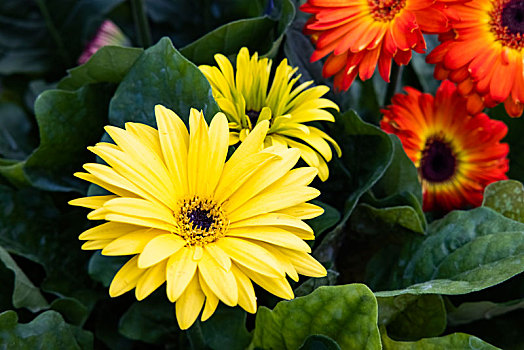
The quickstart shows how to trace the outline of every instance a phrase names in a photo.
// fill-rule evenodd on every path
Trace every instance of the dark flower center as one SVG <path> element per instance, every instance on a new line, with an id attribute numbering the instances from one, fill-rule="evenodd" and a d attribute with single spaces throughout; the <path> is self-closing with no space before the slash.
<path id="1" fill-rule="evenodd" d="M 215 220 L 213 216 L 209 210 L 199 209 L 201 208 L 196 208 L 187 214 L 193 229 L 208 230 L 213 224 Z"/>
<path id="2" fill-rule="evenodd" d="M 247 112 L 246 110 L 246 114 L 250 120 L 251 126 L 253 129 L 257 123 L 260 112 L 259 111 L 249 110 Z"/>
<path id="3" fill-rule="evenodd" d="M 390 21 L 404 8 L 406 4 L 406 0 L 368 0 L 368 5 L 371 11 L 371 14 L 375 20 L 385 22 Z"/>
<path id="4" fill-rule="evenodd" d="M 524 34 L 524 2 L 521 0 L 512 0 L 503 7 L 502 14 L 501 18 L 503 26 L 508 28 L 508 31 L 513 34 Z"/>
<path id="5" fill-rule="evenodd" d="M 455 174 L 456 166 L 456 158 L 448 143 L 442 141 L 437 139 L 430 139 L 427 143 L 422 155 L 420 170 L 422 177 L 426 180 L 433 182 L 443 182 L 449 180 Z"/>

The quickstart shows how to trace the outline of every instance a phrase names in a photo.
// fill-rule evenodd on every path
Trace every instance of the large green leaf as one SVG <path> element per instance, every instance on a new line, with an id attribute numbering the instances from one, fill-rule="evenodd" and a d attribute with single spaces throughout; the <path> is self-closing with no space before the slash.
<path id="1" fill-rule="evenodd" d="M 221 53 L 225 55 L 232 55 L 237 53 L 242 47 L 247 46 L 251 52 L 255 51 L 264 52 L 268 50 L 272 42 L 271 37 L 274 35 L 269 35 L 275 26 L 275 22 L 265 15 L 261 17 L 251 18 L 238 20 L 227 24 L 220 27 L 181 49 L 181 53 L 186 57 L 197 64 L 215 64 L 213 57 L 216 53 Z"/>
<path id="2" fill-rule="evenodd" d="M 239 307 L 233 308 L 225 306 L 221 304 L 214 313 L 210 319 L 200 324 L 202 335 L 206 345 L 212 349 L 217 350 L 227 349 L 230 350 L 244 350 L 250 344 L 251 336 L 246 327 L 246 312 Z"/>
<path id="3" fill-rule="evenodd" d="M 339 350 L 341 349 L 336 342 L 332 339 L 326 336 L 322 335 L 310 335 L 302 345 L 299 350 Z"/>
<path id="4" fill-rule="evenodd" d="M 333 172 L 328 183 L 319 184 L 319 188 L 330 202 L 345 206 L 343 218 L 337 227 L 326 235 L 321 244 L 315 251 L 315 256 L 323 262 L 333 261 L 340 246 L 344 232 L 343 228 L 360 197 L 374 185 L 384 173 L 392 160 L 393 152 L 392 142 L 388 135 L 375 126 L 365 122 L 353 111 L 338 115 L 335 125 L 329 125 L 335 139 L 340 140 L 342 151 L 342 158 L 333 160 Z M 346 198 L 345 202 L 340 202 Z"/>
<path id="5" fill-rule="evenodd" d="M 509 218 L 520 222 L 524 222 L 524 187 L 521 182 L 513 180 L 508 180 L 504 181 L 500 181 L 489 185 L 485 188 L 484 193 L 483 206 L 488 207 L 496 211 Z"/>
<path id="6" fill-rule="evenodd" d="M 123 2 L 123 0 L 6 0 L 1 2 L 0 7 L 0 74 L 31 73 L 43 74 L 52 71 L 57 74 L 62 74 L 62 70 L 75 64 L 84 47 L 96 31 L 107 13 L 117 5 Z"/>
<path id="7" fill-rule="evenodd" d="M 389 338 L 385 332 L 381 333 L 383 349 L 386 350 L 438 350 L 445 349 L 478 350 L 497 350 L 498 348 L 491 345 L 474 336 L 462 333 L 456 333 L 448 335 L 442 337 L 428 338 L 413 342 L 395 341 Z"/>
<path id="8" fill-rule="evenodd" d="M 71 90 L 75 90 L 88 84 L 104 82 L 115 83 L 120 83 L 135 62 L 144 50 L 140 48 L 133 48 L 114 46 L 105 46 L 96 51 L 85 64 L 68 70 L 68 76 L 64 77 L 58 84 L 58 89 Z"/>
<path id="9" fill-rule="evenodd" d="M 44 309 L 48 308 L 49 306 L 38 288 L 34 286 L 34 285 L 16 263 L 7 251 L 0 245 L 0 261 L 9 269 L 14 273 L 14 285 L 12 297 L 12 303 L 15 308 L 20 308 L 25 307 L 33 312 L 37 312 Z"/>
<path id="10" fill-rule="evenodd" d="M 195 108 L 203 111 L 208 122 L 219 111 L 218 107 L 212 96 L 211 88 L 205 77 L 195 65 L 183 57 L 173 46 L 169 38 L 163 38 L 155 45 L 144 52 L 135 63 L 119 86 L 110 104 L 109 120 L 112 125 L 123 126 L 125 122 L 131 121 L 144 123 L 149 125 L 156 126 L 154 115 L 154 105 L 161 104 L 175 111 L 183 120 L 188 120 L 190 108 Z"/>
<path id="11" fill-rule="evenodd" d="M 32 143 L 30 132 L 32 127 L 30 119 L 21 107 L 13 103 L 0 103 L 0 157 L 11 159 L 25 159 L 34 146 Z"/>
<path id="12" fill-rule="evenodd" d="M 0 186 L 0 207 L 4 208 L 0 213 L 0 244 L 11 253 L 22 256 L 43 266 L 46 276 L 40 287 L 46 291 L 77 298 L 86 305 L 91 305 L 93 296 L 92 282 L 84 271 L 90 255 L 79 250 L 81 244 L 78 240 L 78 235 L 88 227 L 85 210 L 73 209 L 68 212 L 61 212 L 56 208 L 50 195 L 33 189 L 13 190 L 5 186 Z"/>
<path id="13" fill-rule="evenodd" d="M 89 275 L 96 281 L 100 282 L 105 287 L 109 286 L 113 278 L 119 269 L 129 260 L 129 256 L 104 256 L 98 251 L 91 256 L 91 259 L 89 260 L 88 271 Z"/>
<path id="14" fill-rule="evenodd" d="M 163 344 L 177 340 L 179 333 L 179 329 L 176 322 L 174 305 L 168 301 L 163 288 L 160 289 L 142 301 L 133 303 L 131 306 L 121 318 L 119 324 L 119 333 L 131 339 L 144 341 L 150 343 Z"/>
<path id="15" fill-rule="evenodd" d="M 387 326 L 388 334 L 392 335 L 395 339 L 412 340 L 417 340 L 424 337 L 438 336 L 446 329 L 446 312 L 441 295 L 417 295 L 405 294 L 392 297 L 377 297 L 378 306 L 379 324 Z"/>
<path id="16" fill-rule="evenodd" d="M 259 347 L 265 349 L 298 349 L 310 335 L 318 334 L 327 336 L 336 341 L 341 349 L 380 349 L 380 342 L 377 324 L 377 304 L 374 295 L 365 285 L 359 284 L 323 287 L 317 289 L 309 295 L 289 301 L 281 301 L 272 311 L 264 307 L 260 307 L 257 313 L 256 322 L 251 348 Z"/>
<path id="17" fill-rule="evenodd" d="M 62 349 L 81 350 L 93 349 L 93 338 L 91 333 L 87 331 L 78 329 L 67 324 L 59 313 L 52 311 L 47 311 L 39 315 L 29 323 L 19 325 L 17 313 L 13 311 L 6 311 L 0 314 L 0 343 L 3 349 L 32 350 L 34 349 L 51 350 Z"/>
<path id="18" fill-rule="evenodd" d="M 107 122 L 107 109 L 112 88 L 104 85 L 90 85 L 75 91 L 48 90 L 41 94 L 35 104 L 35 110 L 40 132 L 40 145 L 27 159 L 24 169 L 33 186 L 46 190 L 57 191 L 86 190 L 87 186 L 84 182 L 73 177 L 73 172 L 81 170 L 82 165 L 94 157 L 87 151 L 86 147 L 95 143 L 99 140 L 103 132 L 103 127 Z"/>
<path id="19" fill-rule="evenodd" d="M 519 299 L 508 302 L 500 303 L 496 303 L 489 301 L 467 302 L 461 304 L 457 307 L 448 312 L 448 320 L 451 325 L 457 325 L 466 324 L 475 321 L 484 319 L 488 320 L 493 318 L 515 310 L 524 309 L 524 299 Z"/>
<path id="20" fill-rule="evenodd" d="M 390 247 L 388 251 L 378 256 L 368 269 L 369 281 L 373 289 L 400 289 L 395 291 L 379 292 L 376 296 L 389 296 L 409 293 L 414 294 L 463 294 L 487 288 L 502 282 L 522 272 L 524 268 L 522 261 L 524 254 L 524 224 L 509 219 L 487 208 L 481 208 L 468 211 L 454 211 L 442 219 L 434 222 L 428 227 L 428 238 L 415 237 L 405 244 L 400 251 Z M 379 268 L 383 271 L 376 273 Z"/>
<path id="21" fill-rule="evenodd" d="M 389 136 L 392 141 L 394 153 L 392 161 L 381 179 L 374 185 L 373 190 L 375 197 L 380 198 L 385 198 L 406 192 L 413 194 L 420 203 L 422 203 L 422 188 L 418 176 L 418 172 L 413 162 L 408 158 L 398 137 L 390 134 Z"/>

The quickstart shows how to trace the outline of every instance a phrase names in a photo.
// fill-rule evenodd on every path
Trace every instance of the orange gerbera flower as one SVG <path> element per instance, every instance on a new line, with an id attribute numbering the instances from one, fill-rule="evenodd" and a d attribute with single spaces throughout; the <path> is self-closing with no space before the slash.
<path id="1" fill-rule="evenodd" d="M 310 61 L 316 61 L 328 55 L 323 70 L 323 76 L 328 77 L 335 75 L 334 84 L 337 89 L 347 90 L 357 75 L 363 80 L 371 78 L 377 65 L 383 79 L 388 82 L 393 58 L 398 65 L 407 64 L 411 58 L 411 50 L 421 53 L 425 51 L 426 46 L 422 33 L 439 33 L 449 30 L 449 19 L 454 17 L 446 5 L 456 0 L 309 0 L 299 8 L 305 12 L 315 14 L 307 22 L 304 31 L 310 35 L 316 47 Z"/>
<path id="2" fill-rule="evenodd" d="M 458 89 L 463 95 L 468 97 L 468 111 L 473 114 L 482 110 L 484 106 L 492 107 L 499 103 L 503 102 L 509 115 L 517 117 L 522 114 L 524 107 L 524 71 L 523 67 L 524 53 L 524 2 L 520 0 L 474 0 L 468 3 L 452 6 L 462 21 L 453 25 L 454 32 L 439 36 L 442 42 L 427 58 L 427 62 L 436 64 L 435 77 L 439 79 L 449 79 L 458 84 Z"/>
<path id="3" fill-rule="evenodd" d="M 455 85 L 449 81 L 444 81 L 438 89 L 435 97 L 408 87 L 404 89 L 408 95 L 396 94 L 392 100 L 392 105 L 383 110 L 384 116 L 380 126 L 386 132 L 396 134 L 400 139 L 406 153 L 418 169 L 423 191 L 423 207 L 424 211 L 439 210 L 447 211 L 470 206 L 481 205 L 484 188 L 490 183 L 505 179 L 509 161 L 506 157 L 509 151 L 508 145 L 499 141 L 507 134 L 507 127 L 503 122 L 491 119 L 484 113 L 473 115 L 468 114 L 465 104 L 465 98 L 458 93 Z"/>

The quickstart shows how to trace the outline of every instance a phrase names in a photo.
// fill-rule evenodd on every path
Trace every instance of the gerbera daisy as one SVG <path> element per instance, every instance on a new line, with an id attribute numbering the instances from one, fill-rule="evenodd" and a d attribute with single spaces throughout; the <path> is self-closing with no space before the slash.
<path id="1" fill-rule="evenodd" d="M 115 23 L 110 20 L 105 20 L 100 26 L 97 31 L 95 35 L 92 39 L 86 46 L 80 57 L 78 59 L 78 64 L 82 64 L 88 61 L 91 56 L 102 47 L 107 45 L 120 46 L 129 46 L 131 43 L 127 37 Z"/>
<path id="2" fill-rule="evenodd" d="M 319 216 L 324 210 L 305 202 L 318 196 L 320 191 L 307 186 L 317 174 L 316 168 L 304 167 L 291 170 L 301 156 L 298 149 L 261 148 L 270 123 L 266 121 L 259 123 L 226 162 L 228 147 L 228 124 L 224 113 L 218 113 L 208 126 L 201 112 L 192 109 L 189 118 L 190 134 L 180 117 L 158 104 L 155 109 L 158 130 L 140 123 L 126 123 L 125 130 L 109 126 L 105 129 L 116 144 L 102 142 L 88 148 L 108 164 L 84 164 L 85 171 L 74 175 L 102 187 L 114 194 L 74 199 L 70 204 L 95 209 L 88 214 L 88 219 L 108 221 L 82 233 L 79 238 L 87 241 L 81 248 L 91 250 L 102 249 L 102 255 L 132 255 L 131 259 L 117 272 L 110 286 L 109 295 L 116 297 L 134 288 L 137 300 L 142 300 L 166 281 L 166 292 L 169 300 L 176 303 L 176 317 L 181 328 L 186 329 L 192 325 L 203 307 L 202 320 L 208 319 L 216 309 L 219 300 L 230 306 L 238 305 L 253 314 L 256 310 L 256 299 L 252 281 L 279 297 L 290 299 L 294 296 L 285 274 L 296 281 L 299 274 L 318 277 L 326 274 L 324 267 L 308 254 L 312 250 L 303 240 L 314 239 L 312 229 L 301 220 Z"/>
<path id="3" fill-rule="evenodd" d="M 522 114 L 524 107 L 524 2 L 520 0 L 474 0 L 462 5 L 451 6 L 462 20 L 453 25 L 454 32 L 439 36 L 442 42 L 427 58 L 427 62 L 436 64 L 435 77 L 439 79 L 449 79 L 458 84 L 458 89 L 463 95 L 468 97 L 468 111 L 473 114 L 482 110 L 484 106 L 491 107 L 499 103 L 504 102 L 506 110 L 510 116 L 516 117 Z"/>
<path id="4" fill-rule="evenodd" d="M 362 81 L 371 78 L 377 65 L 380 74 L 385 81 L 389 82 L 392 59 L 399 65 L 406 65 L 411 60 L 411 50 L 421 53 L 427 48 L 422 33 L 439 33 L 449 30 L 449 20 L 453 17 L 446 5 L 457 0 L 356 0 L 352 1 L 342 0 L 309 0 L 299 8 L 305 12 L 313 14 L 306 24 L 304 31 L 310 36 L 316 47 L 310 61 L 316 61 L 329 55 L 323 67 L 323 76 L 328 77 L 335 75 L 334 84 L 338 89 L 347 90 L 358 73 Z"/>
<path id="5" fill-rule="evenodd" d="M 509 149 L 508 145 L 499 141 L 507 134 L 507 127 L 503 122 L 490 119 L 486 114 L 480 113 L 473 116 L 466 111 L 465 98 L 458 93 L 454 84 L 445 80 L 437 91 L 435 97 L 408 87 L 404 88 L 407 94 L 396 94 L 392 100 L 392 104 L 382 111 L 384 115 L 381 125 L 382 129 L 399 137 L 406 153 L 418 169 L 423 191 L 423 207 L 425 211 L 438 210 L 447 211 L 481 204 L 484 188 L 490 183 L 505 179 L 508 168 L 507 156 Z"/>
<path id="6" fill-rule="evenodd" d="M 326 140 L 331 143 L 340 157 L 341 151 L 338 145 L 329 135 L 315 127 L 303 123 L 315 121 L 334 121 L 334 116 L 323 108 L 332 108 L 338 111 L 338 107 L 334 102 L 321 97 L 329 91 L 328 86 L 315 86 L 307 89 L 313 82 L 305 82 L 294 88 L 301 75 L 293 77 L 298 69 L 288 65 L 285 58 L 278 66 L 268 92 L 272 60 L 265 58 L 259 59 L 257 53 L 250 57 L 248 49 L 242 48 L 236 58 L 236 72 L 227 58 L 219 53 L 215 57 L 218 67 L 203 65 L 199 67 L 211 84 L 213 95 L 220 108 L 226 115 L 229 121 L 230 135 L 230 146 L 244 141 L 246 137 L 257 124 L 265 120 L 269 121 L 270 127 L 264 142 L 265 146 L 281 146 L 299 148 L 302 159 L 309 165 L 318 169 L 320 180 L 325 181 L 330 173 L 326 163 L 332 159 L 332 151 Z"/>

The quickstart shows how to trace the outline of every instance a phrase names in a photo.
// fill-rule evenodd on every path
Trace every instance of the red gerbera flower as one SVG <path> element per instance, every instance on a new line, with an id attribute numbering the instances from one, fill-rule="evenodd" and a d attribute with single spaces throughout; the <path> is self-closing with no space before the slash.
<path id="1" fill-rule="evenodd" d="M 524 0 L 474 0 L 468 3 L 452 7 L 460 17 L 462 21 L 453 25 L 454 31 L 438 37 L 442 42 L 427 58 L 428 63 L 436 63 L 435 77 L 439 79 L 449 79 L 458 84 L 458 89 L 463 95 L 468 97 L 468 111 L 473 114 L 480 111 L 485 107 L 492 107 L 499 103 L 504 102 L 506 110 L 510 116 L 517 117 L 522 114 L 524 107 Z"/>
<path id="2" fill-rule="evenodd" d="M 392 100 L 392 105 L 383 110 L 384 116 L 380 126 L 386 132 L 396 134 L 400 139 L 406 153 L 418 169 L 423 191 L 423 207 L 424 211 L 439 210 L 447 211 L 481 204 L 484 188 L 492 182 L 507 179 L 505 174 L 508 170 L 508 161 L 506 157 L 509 151 L 508 145 L 499 141 L 507 134 L 507 127 L 503 122 L 490 119 L 484 112 L 472 116 L 466 111 L 465 98 L 458 93 L 455 85 L 449 81 L 444 81 L 438 89 L 435 97 L 409 87 L 405 88 L 407 95 L 397 93 Z"/>
<path id="3" fill-rule="evenodd" d="M 426 47 L 422 33 L 439 33 L 449 30 L 449 19 L 454 17 L 447 7 L 447 3 L 458 2 L 456 0 L 328 0 L 309 0 L 299 8 L 305 12 L 314 14 L 306 24 L 304 31 L 310 35 L 317 48 L 310 59 L 315 61 L 329 55 L 324 65 L 323 76 L 328 77 L 335 75 L 334 84 L 337 89 L 347 90 L 357 75 L 363 80 L 371 78 L 377 65 L 382 78 L 388 82 L 393 58 L 398 65 L 407 64 L 411 58 L 411 49 L 422 54 Z"/>

